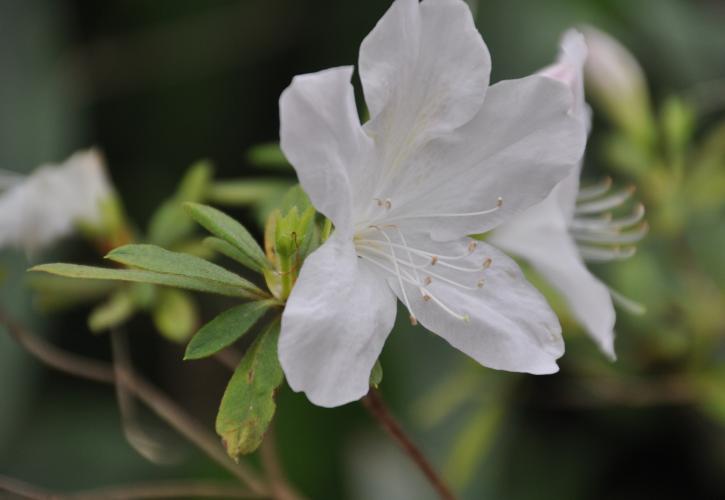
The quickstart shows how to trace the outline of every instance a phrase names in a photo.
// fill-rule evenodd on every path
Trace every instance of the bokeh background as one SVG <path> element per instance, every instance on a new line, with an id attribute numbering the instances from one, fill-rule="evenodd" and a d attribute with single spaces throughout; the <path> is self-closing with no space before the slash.
<path id="1" fill-rule="evenodd" d="M 492 81 L 525 75 L 553 61 L 561 32 L 570 26 L 588 22 L 613 34 L 629 47 L 646 71 L 656 117 L 674 95 L 689 109 L 694 123 L 686 132 L 685 173 L 709 165 L 692 186 L 668 170 L 667 155 L 652 154 L 648 173 L 632 168 L 610 148 L 615 128 L 597 108 L 585 172 L 593 178 L 611 174 L 620 183 L 634 182 L 650 212 L 652 231 L 633 260 L 595 269 L 611 284 L 648 307 L 645 316 L 618 314 L 618 363 L 610 365 L 565 315 L 567 351 L 560 374 L 540 378 L 489 371 L 474 365 L 433 335 L 400 320 L 383 353 L 383 391 L 397 415 L 464 498 L 555 499 L 725 498 L 725 212 L 725 135 L 721 124 L 725 100 L 725 4 L 718 0 L 482 0 L 475 2 L 477 23 L 494 58 Z M 291 176 L 285 172 L 269 172 L 252 165 L 244 153 L 253 145 L 278 139 L 277 99 L 293 75 L 356 62 L 359 43 L 391 3 L 387 0 L 105 0 L 0 0 L 0 167 L 25 172 L 42 163 L 62 160 L 75 150 L 97 144 L 105 152 L 114 182 L 134 223 L 143 228 L 156 205 L 171 194 L 184 170 L 199 158 L 212 160 L 219 178 Z M 147 423 L 179 460 L 163 467 L 146 461 L 124 440 L 113 390 L 45 369 L 4 335 L 0 337 L 0 472 L 60 492 L 134 481 L 177 477 L 226 478 L 225 473 L 150 416 Z M 278 397 L 277 434 L 289 479 L 311 499 L 433 499 L 424 479 L 389 442 L 358 404 L 330 410 L 313 407 L 301 396 L 283 388 Z M 139 316 L 127 326 L 135 366 L 211 427 L 229 373 L 213 362 L 181 363 L 183 348 L 157 335 L 147 317 Z M 18 252 L 2 251 L 0 297 L 3 307 L 61 347 L 108 360 L 108 338 L 88 333 L 85 307 L 49 314 L 39 313 L 24 282 L 28 259 Z M 77 238 L 33 261 L 98 262 L 92 248 Z M 261 235 L 254 212 L 237 207 L 230 211 Z M 219 306 L 201 297 L 202 309 L 209 318 Z M 709 156 L 691 153 L 710 143 Z"/>

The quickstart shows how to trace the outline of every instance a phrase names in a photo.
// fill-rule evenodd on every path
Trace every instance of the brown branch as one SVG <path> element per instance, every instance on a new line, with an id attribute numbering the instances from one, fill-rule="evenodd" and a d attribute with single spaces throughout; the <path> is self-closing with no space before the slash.
<path id="1" fill-rule="evenodd" d="M 30 353 L 48 365 L 62 371 L 98 382 L 110 384 L 118 383 L 123 385 L 177 431 L 203 451 L 213 460 L 247 485 L 257 495 L 268 495 L 267 487 L 252 469 L 241 463 L 236 464 L 231 461 L 215 436 L 191 417 L 178 405 L 155 387 L 129 370 L 117 370 L 116 374 L 110 365 L 64 351 L 31 334 L 20 325 L 9 318 L 4 312 L 0 310 L 0 322 L 5 325 L 13 338 Z"/>
<path id="2" fill-rule="evenodd" d="M 263 467 L 269 481 L 273 497 L 278 500 L 301 500 L 302 498 L 292 487 L 287 480 L 277 453 L 277 445 L 275 429 L 271 423 L 261 445 L 260 454 Z"/>
<path id="3" fill-rule="evenodd" d="M 71 493 L 64 493 L 52 492 L 17 479 L 4 476 L 0 476 L 0 492 L 10 493 L 19 497 L 34 500 L 94 500 L 98 499 L 113 500 L 135 500 L 199 498 L 242 499 L 256 499 L 265 498 L 246 490 L 241 489 L 237 486 L 218 482 L 186 480 L 153 482 L 106 487 Z"/>
<path id="4" fill-rule="evenodd" d="M 411 440 L 406 434 L 402 428 L 392 415 L 377 390 L 371 389 L 367 395 L 362 400 L 363 405 L 415 464 L 426 477 L 434 489 L 442 500 L 455 500 L 454 495 L 421 451 Z"/>
<path id="5" fill-rule="evenodd" d="M 2 475 L 0 475 L 0 493 L 4 492 L 16 496 L 11 498 L 19 498 L 31 500 L 52 500 L 58 498 L 49 491 L 20 480 Z"/>

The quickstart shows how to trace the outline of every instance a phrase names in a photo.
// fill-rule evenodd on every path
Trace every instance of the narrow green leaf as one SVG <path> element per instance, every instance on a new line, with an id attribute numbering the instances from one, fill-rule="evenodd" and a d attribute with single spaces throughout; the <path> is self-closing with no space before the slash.
<path id="1" fill-rule="evenodd" d="M 282 201 L 281 208 L 282 213 L 286 215 L 289 212 L 295 207 L 297 207 L 298 212 L 301 213 L 305 212 L 308 208 L 312 206 L 311 202 L 308 196 L 304 191 L 299 184 L 296 184 L 287 191 L 284 196 Z"/>
<path id="2" fill-rule="evenodd" d="M 268 168 L 278 170 L 291 170 L 291 166 L 284 155 L 278 143 L 274 142 L 270 142 L 257 145 L 249 149 L 247 153 L 247 158 L 250 163 L 257 167 Z"/>
<path id="3" fill-rule="evenodd" d="M 197 202 L 202 200 L 214 174 L 214 169 L 212 163 L 208 160 L 199 160 L 188 168 L 183 177 L 180 183 L 175 196 L 180 202 Z"/>
<path id="4" fill-rule="evenodd" d="M 164 203 L 153 213 L 148 228 L 148 240 L 153 243 L 162 246 L 170 246 L 178 242 L 191 235 L 196 227 L 193 221 L 183 208 L 182 204 L 174 198 L 164 201 Z"/>
<path id="5" fill-rule="evenodd" d="M 255 285 L 242 277 L 208 261 L 192 255 L 169 251 L 155 245 L 141 244 L 130 244 L 115 249 L 105 256 L 111 260 L 125 265 L 151 271 L 167 274 L 177 275 L 217 282 L 230 286 L 236 286 L 260 297 L 264 297 L 265 293 Z"/>
<path id="6" fill-rule="evenodd" d="M 230 345 L 244 335 L 273 304 L 269 301 L 258 301 L 239 305 L 220 314 L 200 329 L 188 344 L 184 358 L 186 360 L 203 358 L 212 355 Z"/>
<path id="7" fill-rule="evenodd" d="M 27 275 L 26 283 L 36 294 L 34 298 L 35 304 L 44 311 L 48 312 L 61 310 L 85 303 L 96 302 L 104 298 L 119 287 L 119 283 L 96 281 L 87 281 L 70 279 L 62 277 L 39 273 Z"/>
<path id="8" fill-rule="evenodd" d="M 199 316 L 196 305 L 189 295 L 181 291 L 173 289 L 164 289 L 159 293 L 158 298 L 152 309 L 152 318 L 156 327 L 163 336 L 174 342 L 184 342 L 193 334 L 199 323 Z"/>
<path id="9" fill-rule="evenodd" d="M 227 257 L 238 262 L 246 267 L 253 268 L 256 264 L 250 260 L 248 256 L 226 241 L 220 238 L 214 237 L 208 237 L 204 239 L 204 245 L 216 252 L 226 256 Z"/>
<path id="10" fill-rule="evenodd" d="M 271 178 L 267 179 L 263 178 L 255 178 L 251 179 L 218 181 L 211 184 L 208 188 L 205 199 L 210 203 L 231 206 L 246 206 L 263 203 L 270 199 L 276 202 L 282 197 L 292 184 L 289 180 Z"/>
<path id="11" fill-rule="evenodd" d="M 276 408 L 274 397 L 276 390 L 283 380 L 283 373 L 278 360 L 277 345 L 280 327 L 277 319 L 267 330 L 263 332 L 247 352 L 235 371 L 226 388 L 216 420 L 216 431 L 221 437 L 228 453 L 235 461 L 240 455 L 254 452 L 261 443 L 264 435 L 274 415 Z"/>
<path id="12" fill-rule="evenodd" d="M 136 307 L 132 298 L 129 294 L 127 290 L 120 290 L 112 295 L 109 299 L 93 309 L 88 318 L 88 325 L 90 330 L 95 333 L 98 333 L 120 325 L 129 319 L 136 311 Z"/>
<path id="13" fill-rule="evenodd" d="M 44 264 L 33 267 L 29 271 L 47 273 L 72 278 L 122 281 L 144 283 L 185 289 L 234 297 L 258 299 L 259 297 L 241 288 L 212 280 L 179 275 L 167 274 L 151 271 L 135 269 L 117 269 L 71 264 L 60 264 Z"/>
<path id="14" fill-rule="evenodd" d="M 226 214 L 210 206 L 193 203 L 189 203 L 185 205 L 193 219 L 195 220 L 213 234 L 232 245 L 247 256 L 247 260 L 253 265 L 249 268 L 261 273 L 269 264 L 263 250 L 246 229 L 238 222 Z"/>

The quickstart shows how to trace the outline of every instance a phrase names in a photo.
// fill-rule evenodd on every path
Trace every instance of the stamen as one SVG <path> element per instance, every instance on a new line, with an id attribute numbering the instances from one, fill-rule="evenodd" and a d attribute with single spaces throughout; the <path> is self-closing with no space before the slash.
<path id="1" fill-rule="evenodd" d="M 492 265 L 492 258 L 489 257 L 485 259 L 483 263 L 483 268 L 485 269 L 489 269 Z"/>
<path id="2" fill-rule="evenodd" d="M 477 243 L 475 240 L 471 240 L 469 243 L 468 248 L 469 253 L 473 253 L 476 249 L 477 247 Z"/>
<path id="3" fill-rule="evenodd" d="M 612 185 L 613 181 L 611 177 L 606 177 L 598 184 L 592 186 L 584 187 L 580 187 L 577 197 L 577 201 L 583 202 L 584 201 L 589 201 L 600 197 L 608 192 Z"/>
<path id="4" fill-rule="evenodd" d="M 434 255 L 431 259 L 430 265 L 435 265 L 438 261 L 438 257 Z"/>
<path id="5" fill-rule="evenodd" d="M 477 287 L 479 288 L 483 288 L 484 284 L 485 286 L 485 281 L 482 277 L 477 283 Z"/>
<path id="6" fill-rule="evenodd" d="M 466 258 L 470 256 L 472 252 L 467 252 L 461 255 L 449 256 L 438 254 L 434 254 L 430 252 L 425 251 L 413 248 L 407 248 L 414 254 L 423 257 L 427 259 L 431 259 L 435 257 L 439 260 L 451 261 L 458 260 Z M 381 243 L 380 240 L 374 240 L 361 238 L 356 240 L 359 243 Z M 406 247 L 395 243 L 391 243 L 391 246 L 401 249 L 406 249 Z"/>
<path id="7" fill-rule="evenodd" d="M 636 252 L 636 247 L 619 247 L 609 248 L 583 245 L 579 245 L 578 248 L 583 259 L 589 262 L 608 262 L 618 260 L 624 260 L 633 256 Z"/>
<path id="8" fill-rule="evenodd" d="M 606 231 L 589 231 L 573 230 L 572 234 L 576 240 L 588 243 L 613 244 L 628 244 L 635 243 L 643 238 L 647 233 L 649 229 L 648 223 L 644 222 L 633 230 L 622 233 L 617 229 Z"/>
<path id="9" fill-rule="evenodd" d="M 470 321 L 470 317 L 466 314 L 462 315 L 457 313 L 452 310 L 427 290 L 424 289 L 424 292 L 440 307 L 446 312 L 452 316 L 462 321 L 466 322 Z"/>
<path id="10" fill-rule="evenodd" d="M 615 219 L 614 220 L 608 212 L 609 217 L 605 219 L 601 218 L 594 219 L 590 218 L 577 217 L 572 220 L 569 227 L 573 230 L 600 231 L 598 230 L 617 230 L 626 228 L 642 221 L 645 214 L 645 208 L 643 204 L 638 203 L 630 215 Z"/>
<path id="11" fill-rule="evenodd" d="M 497 211 L 503 207 L 503 197 L 498 197 L 494 208 L 484 210 L 476 212 L 462 213 L 442 213 L 420 214 L 403 215 L 390 218 L 388 221 L 393 220 L 400 220 L 417 219 L 447 217 L 468 217 L 486 215 Z"/>
<path id="12" fill-rule="evenodd" d="M 411 324 L 415 319 L 407 294 L 405 288 L 403 284 L 402 276 L 399 269 L 397 256 L 395 254 L 395 250 L 391 248 L 392 259 L 395 269 L 395 273 L 398 278 L 399 284 L 404 300 L 406 306 L 411 315 Z M 388 242 L 392 244 L 392 242 L 388 236 L 383 230 L 376 226 L 370 226 L 372 227 L 380 232 Z"/>
<path id="13" fill-rule="evenodd" d="M 633 186 L 630 187 L 613 194 L 597 200 L 577 205 L 575 211 L 575 215 L 582 215 L 599 213 L 618 207 L 631 197 L 634 192 Z"/>
<path id="14" fill-rule="evenodd" d="M 426 278 L 424 280 L 424 284 L 426 285 L 430 285 L 432 282 L 432 278 L 430 276 L 426 276 Z"/>

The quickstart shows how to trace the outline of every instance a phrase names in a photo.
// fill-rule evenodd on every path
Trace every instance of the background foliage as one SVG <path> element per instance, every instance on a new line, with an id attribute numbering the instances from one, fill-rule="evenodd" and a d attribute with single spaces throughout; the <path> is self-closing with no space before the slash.
<path id="1" fill-rule="evenodd" d="M 382 389 L 405 424 L 465 498 L 725 498 L 725 322 L 723 315 L 725 280 L 725 188 L 725 138 L 722 122 L 725 105 L 725 6 L 719 1 L 654 0 L 480 0 L 476 20 L 493 55 L 493 81 L 525 75 L 552 61 L 560 33 L 571 24 L 590 23 L 611 32 L 631 49 L 647 72 L 661 137 L 676 134 L 683 140 L 679 154 L 658 146 L 637 162 L 611 145 L 615 131 L 597 107 L 585 172 L 595 178 L 609 173 L 621 182 L 635 182 L 653 228 L 633 261 L 600 269 L 608 282 L 648 306 L 643 318 L 621 312 L 617 330 L 620 362 L 610 366 L 570 321 L 564 321 L 568 342 L 561 374 L 548 377 L 526 377 L 480 369 L 430 334 L 400 321 L 383 354 L 385 377 Z M 0 103 L 5 114 L 0 124 L 0 167 L 26 171 L 41 163 L 65 158 L 71 151 L 97 143 L 105 151 L 115 183 L 135 224 L 144 229 L 157 203 L 171 196 L 187 167 L 201 158 L 213 160 L 218 177 L 290 177 L 288 173 L 255 168 L 244 153 L 254 144 L 277 140 L 277 98 L 294 74 L 355 62 L 359 43 L 388 6 L 388 0 L 91 1 L 3 0 L 0 4 Z M 179 459 L 164 467 L 150 465 L 124 441 L 112 390 L 44 370 L 5 337 L 0 335 L 0 472 L 54 489 L 79 489 L 133 480 L 182 476 L 225 477 L 223 473 L 150 416 L 147 421 Z M 355 404 L 331 410 L 314 407 L 285 388 L 278 398 L 277 432 L 291 480 L 312 498 L 428 498 L 428 487 Z M 212 361 L 182 362 L 183 348 L 155 335 L 151 319 L 140 316 L 128 325 L 132 358 L 139 369 L 211 426 L 229 373 Z M 2 252 L 1 304 L 63 347 L 101 358 L 109 357 L 108 339 L 88 333 L 85 308 L 51 315 L 39 315 L 24 284 L 27 260 L 14 252 Z M 75 239 L 42 260 L 95 262 L 94 251 Z M 255 212 L 240 208 L 232 212 L 261 238 Z M 206 321 L 225 304 L 199 296 Z M 683 114 L 694 116 L 694 126 L 682 125 Z"/>

